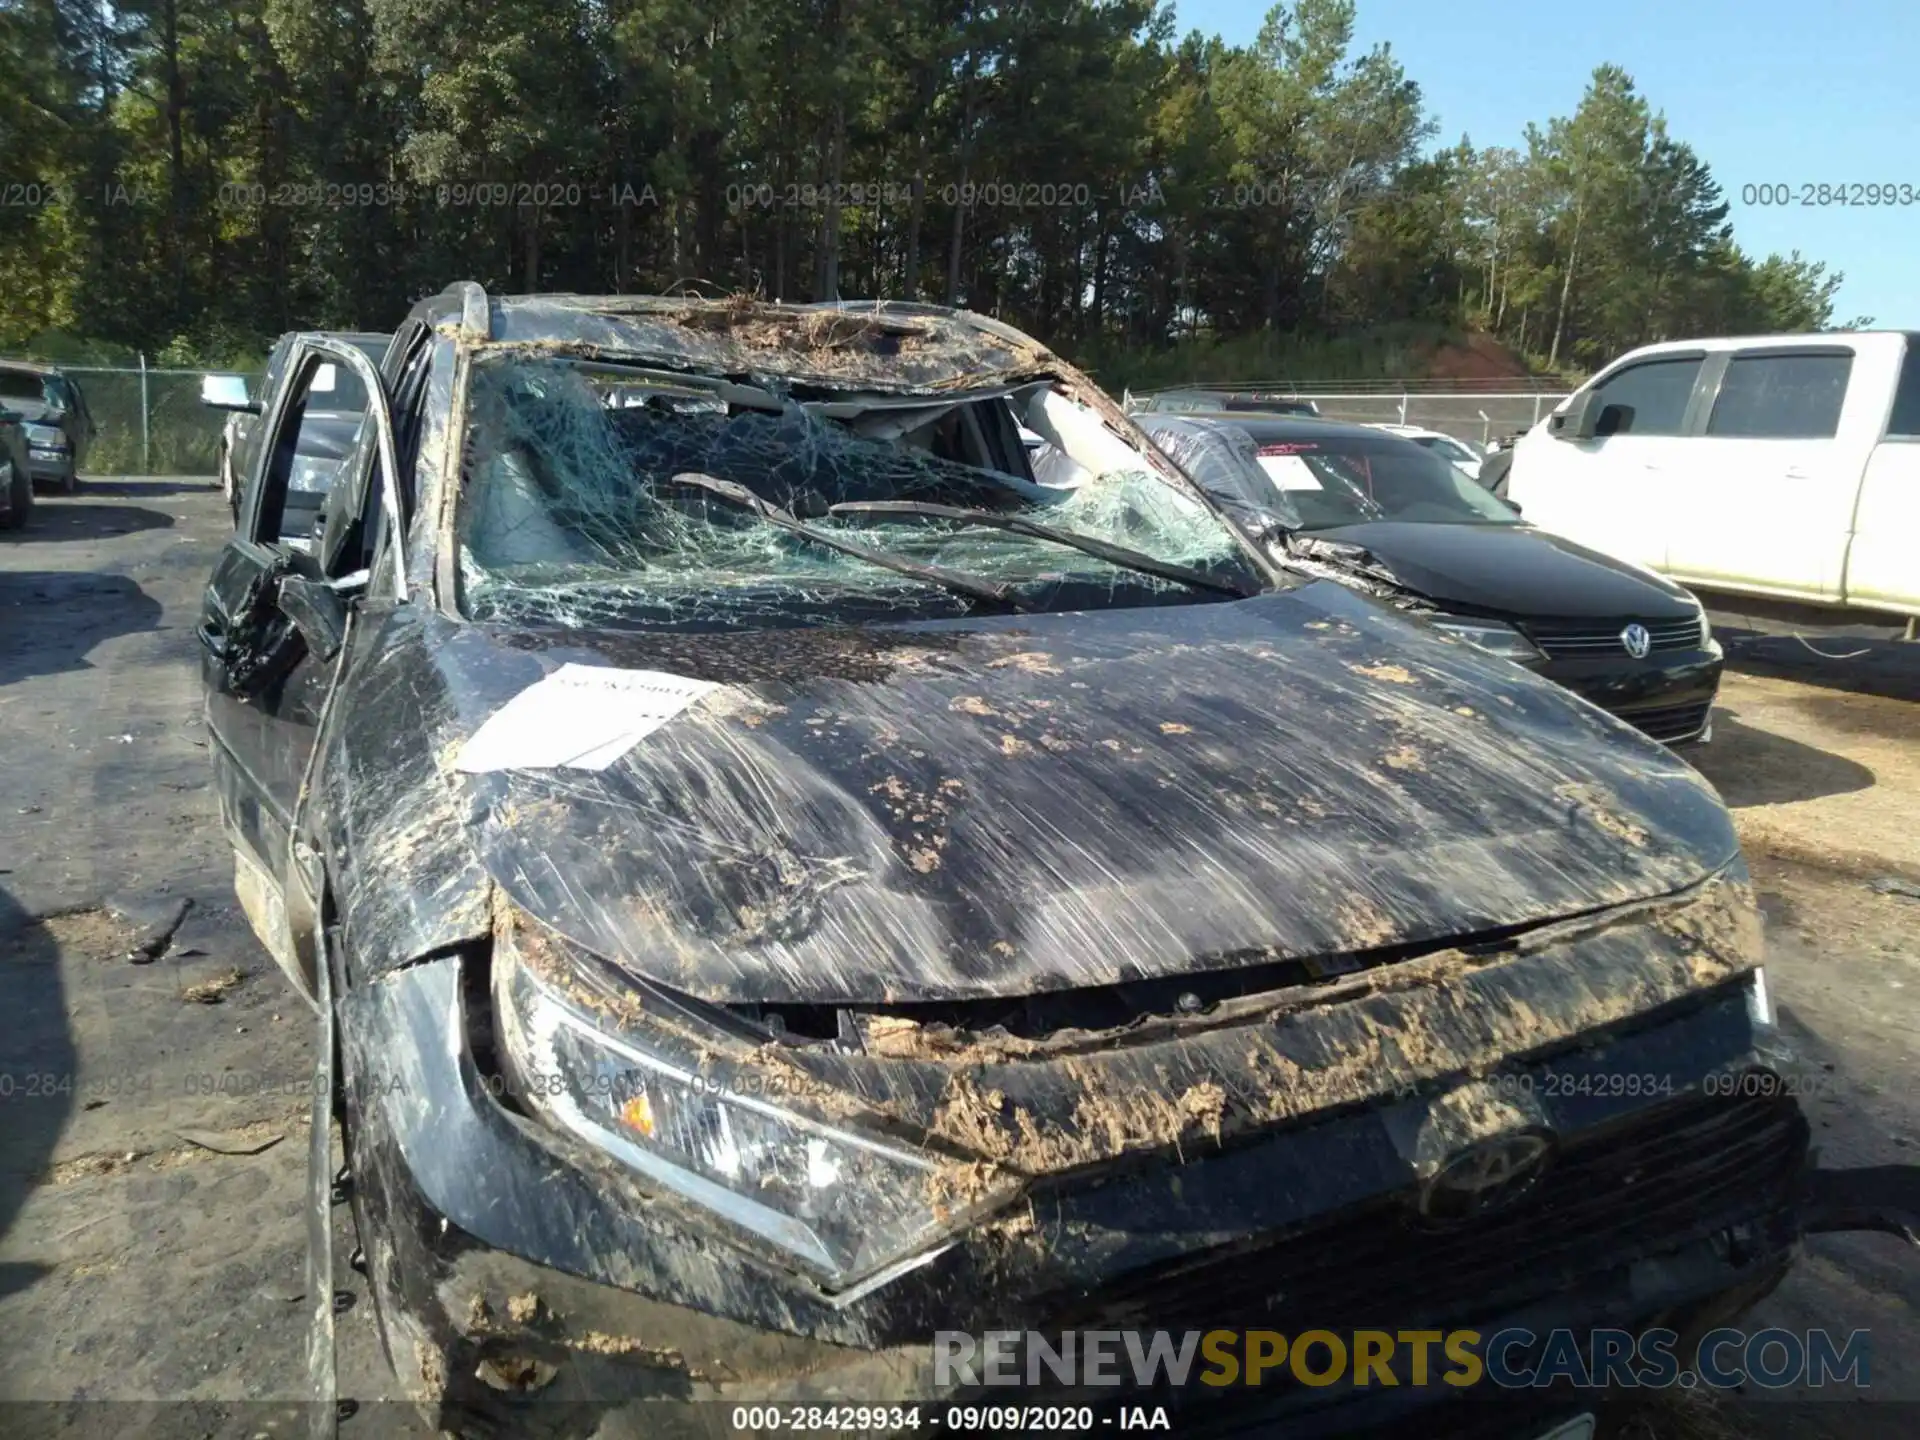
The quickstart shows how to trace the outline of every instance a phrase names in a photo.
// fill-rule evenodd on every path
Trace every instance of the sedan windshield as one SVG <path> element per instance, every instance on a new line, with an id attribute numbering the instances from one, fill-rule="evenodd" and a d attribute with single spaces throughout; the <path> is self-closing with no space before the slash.
<path id="1" fill-rule="evenodd" d="M 310 404 L 314 409 L 345 414 L 363 413 L 367 407 L 367 391 L 355 371 L 331 361 L 323 361 L 317 368 L 312 381 Z M 383 357 L 384 349 L 376 351 L 365 342 L 351 342 L 378 367 Z"/>
<path id="2" fill-rule="evenodd" d="M 1309 531 L 1380 520 L 1465 524 L 1518 524 L 1517 512 L 1434 453 L 1399 437 L 1334 435 L 1264 439 L 1255 433 L 1257 464 L 1271 486 L 1277 514 L 1297 516 L 1296 528 Z"/>
<path id="3" fill-rule="evenodd" d="M 41 402 L 46 399 L 44 381 L 41 373 L 21 370 L 0 369 L 0 396 Z"/>
<path id="4" fill-rule="evenodd" d="M 813 393 L 803 400 L 748 384 L 544 355 L 477 362 L 469 382 L 459 531 L 463 608 L 469 616 L 580 625 L 742 627 L 952 615 L 985 606 L 1016 611 L 1200 602 L 1253 591 L 1263 584 L 1221 516 L 1182 487 L 1175 469 L 1048 380 L 979 393 L 900 395 Z"/>
<path id="5" fill-rule="evenodd" d="M 1472 464 L 1481 458 L 1464 444 L 1447 436 L 1433 435 L 1410 437 L 1416 445 L 1438 454 L 1444 459 L 1457 464 Z"/>

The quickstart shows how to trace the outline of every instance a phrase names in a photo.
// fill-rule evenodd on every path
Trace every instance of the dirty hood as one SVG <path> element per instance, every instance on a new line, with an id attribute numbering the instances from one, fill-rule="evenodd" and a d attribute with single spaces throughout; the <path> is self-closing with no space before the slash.
<path id="1" fill-rule="evenodd" d="M 1550 683 L 1406 621 L 1338 585 L 1319 583 L 1246 601 L 898 626 L 721 634 L 517 633 L 455 625 L 429 652 L 458 711 L 457 732 L 434 742 L 481 864 L 512 901 L 576 943 L 660 984 L 716 1002 L 877 1003 L 1007 996 L 1452 939 L 1676 891 L 1738 854 L 1728 815 L 1707 784 L 1680 759 Z M 460 741 L 514 694 L 565 662 L 649 669 L 721 684 L 604 770 L 455 771 Z"/>

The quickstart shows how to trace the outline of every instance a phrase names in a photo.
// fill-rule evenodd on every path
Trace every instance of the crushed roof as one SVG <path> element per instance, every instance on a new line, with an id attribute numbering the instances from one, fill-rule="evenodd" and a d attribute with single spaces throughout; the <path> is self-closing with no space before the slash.
<path id="1" fill-rule="evenodd" d="M 1062 363 L 1037 341 L 985 316 L 938 306 L 869 301 L 806 305 L 736 299 L 714 300 L 645 296 L 538 295 L 490 298 L 490 344 L 502 346 L 549 347 L 628 359 L 709 375 L 765 378 L 892 391 L 968 390 L 1058 371 Z"/>

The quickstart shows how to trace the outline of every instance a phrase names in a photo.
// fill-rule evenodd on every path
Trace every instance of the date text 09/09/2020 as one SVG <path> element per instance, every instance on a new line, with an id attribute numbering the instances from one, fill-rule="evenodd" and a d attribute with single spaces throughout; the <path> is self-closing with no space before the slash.
<path id="1" fill-rule="evenodd" d="M 1104 1431 L 1169 1431 L 1174 1428 L 1166 1406 L 1134 1404 L 1100 1412 L 1086 1405 L 771 1405 L 735 1405 L 729 1418 L 729 1428 L 739 1435 L 809 1434 L 863 1436 L 894 1435 L 924 1430 L 961 1435 L 1003 1433 L 1088 1433 Z"/>
<path id="2" fill-rule="evenodd" d="M 625 181 L 589 182 L 562 179 L 550 181 L 496 182 L 482 181 L 411 185 L 401 182 L 260 184 L 234 181 L 219 186 L 216 203 L 225 208 L 343 209 L 430 206 L 443 209 L 498 208 L 564 209 L 585 206 L 646 207 L 659 203 L 652 185 Z"/>

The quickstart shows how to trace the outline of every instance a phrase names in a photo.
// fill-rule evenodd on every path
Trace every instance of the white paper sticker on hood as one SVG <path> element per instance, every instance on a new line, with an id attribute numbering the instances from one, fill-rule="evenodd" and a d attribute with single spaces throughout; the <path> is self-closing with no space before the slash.
<path id="1" fill-rule="evenodd" d="M 494 713 L 463 746 L 455 768 L 467 774 L 522 768 L 605 769 L 639 741 L 717 688 L 718 684 L 660 672 L 567 664 L 523 691 Z"/>

